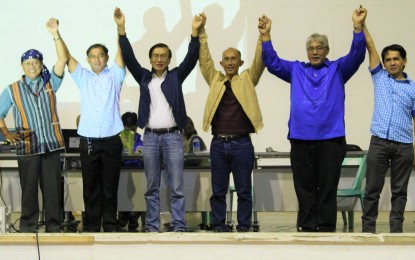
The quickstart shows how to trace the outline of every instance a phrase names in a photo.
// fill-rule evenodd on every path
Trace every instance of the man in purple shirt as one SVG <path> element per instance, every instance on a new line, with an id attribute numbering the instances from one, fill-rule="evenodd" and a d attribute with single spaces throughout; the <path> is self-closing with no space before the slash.
<path id="1" fill-rule="evenodd" d="M 337 205 L 336 193 L 340 175 L 342 162 L 346 153 L 346 146 L 344 116 L 345 84 L 358 69 L 365 57 L 365 39 L 362 30 L 366 14 L 365 9 L 359 8 L 354 11 L 352 18 L 354 26 L 353 40 L 350 52 L 345 56 L 333 61 L 328 60 L 329 47 L 326 35 L 313 34 L 306 40 L 306 49 L 309 62 L 289 61 L 279 58 L 272 45 L 270 33 L 272 20 L 265 16 L 260 17 L 258 26 L 261 36 L 263 52 L 262 57 L 265 65 L 272 74 L 291 84 L 291 106 L 288 138 L 291 144 L 291 165 L 296 193 L 299 204 L 299 210 L 297 218 L 297 230 L 304 232 L 334 232 L 336 228 Z"/>

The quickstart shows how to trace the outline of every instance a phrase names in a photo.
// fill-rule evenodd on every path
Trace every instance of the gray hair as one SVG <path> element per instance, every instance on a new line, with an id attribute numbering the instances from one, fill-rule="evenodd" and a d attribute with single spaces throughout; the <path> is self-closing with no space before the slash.
<path id="1" fill-rule="evenodd" d="M 329 45 L 327 36 L 323 34 L 314 33 L 308 37 L 306 43 L 306 48 L 308 48 L 311 42 L 314 41 L 321 43 L 323 47 L 327 47 L 329 50 Z"/>

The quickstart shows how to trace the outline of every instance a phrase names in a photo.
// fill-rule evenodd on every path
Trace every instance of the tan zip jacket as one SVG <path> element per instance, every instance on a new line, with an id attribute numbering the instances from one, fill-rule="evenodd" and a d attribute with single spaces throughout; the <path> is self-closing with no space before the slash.
<path id="1" fill-rule="evenodd" d="M 258 100 L 255 89 L 264 70 L 264 66 L 262 60 L 262 43 L 260 39 L 258 39 L 254 59 L 249 69 L 247 69 L 232 78 L 231 87 L 234 94 L 246 114 L 250 120 L 256 132 L 263 128 L 262 115 L 260 109 Z M 214 64 L 209 51 L 206 32 L 203 30 L 199 35 L 200 44 L 199 63 L 202 74 L 210 88 L 205 108 L 203 122 L 203 129 L 206 133 L 208 131 L 216 111 L 226 88 L 224 83 L 228 80 L 225 74 L 215 69 Z"/>

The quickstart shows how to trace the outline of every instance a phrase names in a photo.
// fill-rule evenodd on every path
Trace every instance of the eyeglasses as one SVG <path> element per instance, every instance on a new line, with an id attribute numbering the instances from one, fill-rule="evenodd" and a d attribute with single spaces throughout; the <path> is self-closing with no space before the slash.
<path id="1" fill-rule="evenodd" d="M 235 57 L 225 57 L 221 60 L 225 63 L 234 63 L 238 61 L 239 61 L 239 59 Z"/>
<path id="2" fill-rule="evenodd" d="M 38 67 L 42 64 L 41 63 L 39 60 L 33 60 L 31 61 L 27 60 L 23 62 L 23 65 L 26 67 L 31 67 L 29 66 Z"/>
<path id="3" fill-rule="evenodd" d="M 313 52 L 315 51 L 320 52 L 324 51 L 327 47 L 325 46 L 320 46 L 314 47 L 310 46 L 306 48 L 308 52 Z"/>
<path id="4" fill-rule="evenodd" d="M 153 54 L 152 57 L 153 60 L 158 60 L 160 59 L 162 61 L 167 61 L 169 58 L 167 54 L 160 54 L 162 55 L 158 54 Z"/>

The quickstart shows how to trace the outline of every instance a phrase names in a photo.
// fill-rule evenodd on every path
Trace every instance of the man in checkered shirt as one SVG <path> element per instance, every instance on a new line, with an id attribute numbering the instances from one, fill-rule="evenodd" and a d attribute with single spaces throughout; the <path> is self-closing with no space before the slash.
<path id="1" fill-rule="evenodd" d="M 367 157 L 366 188 L 364 200 L 362 222 L 362 232 L 376 233 L 376 221 L 378 214 L 379 197 L 384 185 L 386 172 L 390 166 L 391 176 L 391 192 L 390 233 L 396 233 L 403 232 L 404 211 L 407 200 L 407 188 L 412 169 L 414 158 L 413 137 L 413 124 L 415 113 L 415 84 L 404 71 L 405 66 L 407 62 L 405 49 L 401 46 L 396 44 L 385 47 L 381 53 L 383 68 L 372 38 L 365 24 L 364 29 L 370 64 L 369 68 L 374 84 L 374 109 L 371 127 L 371 139 Z"/>

